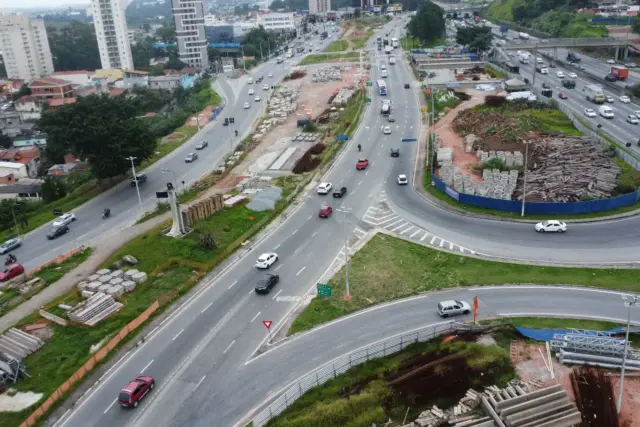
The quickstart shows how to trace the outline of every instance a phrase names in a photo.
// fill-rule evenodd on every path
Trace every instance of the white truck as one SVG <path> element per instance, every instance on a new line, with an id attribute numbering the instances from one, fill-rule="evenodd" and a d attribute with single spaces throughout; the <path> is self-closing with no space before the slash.
<path id="1" fill-rule="evenodd" d="M 598 104 L 602 104 L 605 102 L 605 98 L 603 90 L 601 86 L 593 84 L 591 84 L 584 87 L 583 90 L 585 92 L 586 98 L 589 101 Z"/>
<path id="2" fill-rule="evenodd" d="M 381 109 L 381 113 L 384 115 L 389 115 L 391 111 L 391 101 L 387 100 L 383 100 L 385 101 L 382 101 Z"/>
<path id="3" fill-rule="evenodd" d="M 527 33 L 521 32 L 518 33 L 519 38 L 524 40 L 528 40 L 530 37 Z"/>
<path id="4" fill-rule="evenodd" d="M 520 54 L 518 57 L 519 61 L 523 64 L 529 64 L 529 55 L 525 53 L 526 54 Z"/>
<path id="5" fill-rule="evenodd" d="M 393 46 L 387 45 L 384 48 L 384 50 L 385 54 L 389 54 L 391 53 L 393 48 L 391 47 Z"/>
<path id="6" fill-rule="evenodd" d="M 396 61 L 395 56 L 394 58 L 393 56 L 389 58 L 389 64 L 393 65 L 394 63 L 395 65 Z"/>
<path id="7" fill-rule="evenodd" d="M 513 92 L 507 95 L 505 98 L 508 101 L 520 100 L 525 99 L 528 101 L 532 102 L 537 101 L 537 96 L 530 91 L 520 91 L 516 92 Z"/>

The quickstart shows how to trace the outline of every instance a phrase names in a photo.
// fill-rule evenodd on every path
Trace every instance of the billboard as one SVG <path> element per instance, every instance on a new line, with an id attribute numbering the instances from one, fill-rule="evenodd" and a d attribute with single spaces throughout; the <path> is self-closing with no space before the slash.
<path id="1" fill-rule="evenodd" d="M 402 11 L 402 4 L 398 3 L 393 3 L 395 4 L 390 4 L 387 9 L 387 11 L 391 11 L 400 12 Z"/>

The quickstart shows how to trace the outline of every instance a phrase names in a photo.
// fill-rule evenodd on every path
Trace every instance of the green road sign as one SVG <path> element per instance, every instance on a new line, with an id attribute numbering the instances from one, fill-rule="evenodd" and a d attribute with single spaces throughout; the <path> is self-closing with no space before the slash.
<path id="1" fill-rule="evenodd" d="M 371 102 L 371 98 L 364 98 L 364 102 Z"/>
<path id="2" fill-rule="evenodd" d="M 368 87 L 372 86 L 372 82 L 368 82 L 367 81 L 366 86 L 370 86 Z"/>
<path id="3" fill-rule="evenodd" d="M 321 283 L 317 284 L 317 288 L 318 296 L 329 298 L 332 296 L 332 288 L 330 285 L 324 284 L 319 284 Z"/>

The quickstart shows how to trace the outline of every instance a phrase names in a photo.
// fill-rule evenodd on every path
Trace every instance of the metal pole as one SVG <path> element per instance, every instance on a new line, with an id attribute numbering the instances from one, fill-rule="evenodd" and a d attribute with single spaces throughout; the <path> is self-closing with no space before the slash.
<path id="1" fill-rule="evenodd" d="M 11 208 L 12 214 L 16 228 L 16 230 L 18 233 L 19 236 L 20 234 L 20 228 L 19 226 L 16 218 L 14 209 L 16 205 L 14 201 L 14 203 Z"/>
<path id="2" fill-rule="evenodd" d="M 631 313 L 631 309 L 633 305 L 637 304 L 638 300 L 638 296 L 634 296 L 633 300 L 625 304 L 628 308 L 628 313 L 627 326 L 625 336 L 625 341 L 623 359 L 621 369 L 621 375 L 617 403 L 617 413 L 620 414 L 621 410 L 625 371 L 627 356 L 629 333 Z"/>
<path id="3" fill-rule="evenodd" d="M 246 64 L 245 59 L 243 46 L 241 46 L 242 59 L 243 63 L 243 69 L 246 73 Z"/>
<path id="4" fill-rule="evenodd" d="M 538 50 L 538 46 L 536 43 L 535 47 L 536 46 L 534 51 L 535 53 L 533 62 L 532 67 L 533 65 L 533 72 L 532 85 L 532 89 L 535 85 L 536 74 L 537 60 Z"/>
<path id="5" fill-rule="evenodd" d="M 165 169 L 161 169 L 161 173 L 167 173 L 171 172 L 173 174 L 174 178 L 174 187 L 177 191 L 177 178 L 175 173 L 173 170 Z"/>
<path id="6" fill-rule="evenodd" d="M 527 169 L 528 147 L 528 142 L 524 142 L 525 144 L 525 162 L 524 167 L 523 188 L 523 196 L 522 201 L 521 216 L 523 217 L 525 214 L 526 191 L 526 185 Z"/>
<path id="7" fill-rule="evenodd" d="M 131 156 L 125 159 L 132 161 L 131 162 L 131 163 L 133 178 L 135 183 L 140 209 L 142 214 L 144 214 L 144 211 L 140 193 L 139 189 L 139 185 L 135 169 L 134 160 L 138 159 L 135 157 Z"/>

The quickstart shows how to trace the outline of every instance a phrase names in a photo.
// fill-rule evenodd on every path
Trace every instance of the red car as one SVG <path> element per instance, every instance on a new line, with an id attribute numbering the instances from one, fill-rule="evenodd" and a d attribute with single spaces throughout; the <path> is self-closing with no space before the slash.
<path id="1" fill-rule="evenodd" d="M 356 164 L 356 169 L 358 170 L 362 170 L 366 169 L 369 163 L 368 159 L 359 159 Z"/>
<path id="2" fill-rule="evenodd" d="M 564 93 L 560 92 L 562 93 L 559 93 L 559 98 L 562 99 L 568 99 L 568 95 Z"/>
<path id="3" fill-rule="evenodd" d="M 322 218 L 327 218 L 332 214 L 333 210 L 331 206 L 327 205 L 323 205 L 320 210 L 319 213 L 319 217 Z"/>
<path id="4" fill-rule="evenodd" d="M 137 407 L 140 401 L 148 392 L 154 388 L 155 382 L 153 378 L 149 376 L 139 376 L 132 381 L 119 393 L 118 401 L 122 407 Z"/>
<path id="5" fill-rule="evenodd" d="M 2 272 L 0 274 L 0 282 L 3 282 L 11 279 L 23 273 L 24 273 L 24 268 L 22 265 L 18 264 L 12 264 Z"/>

